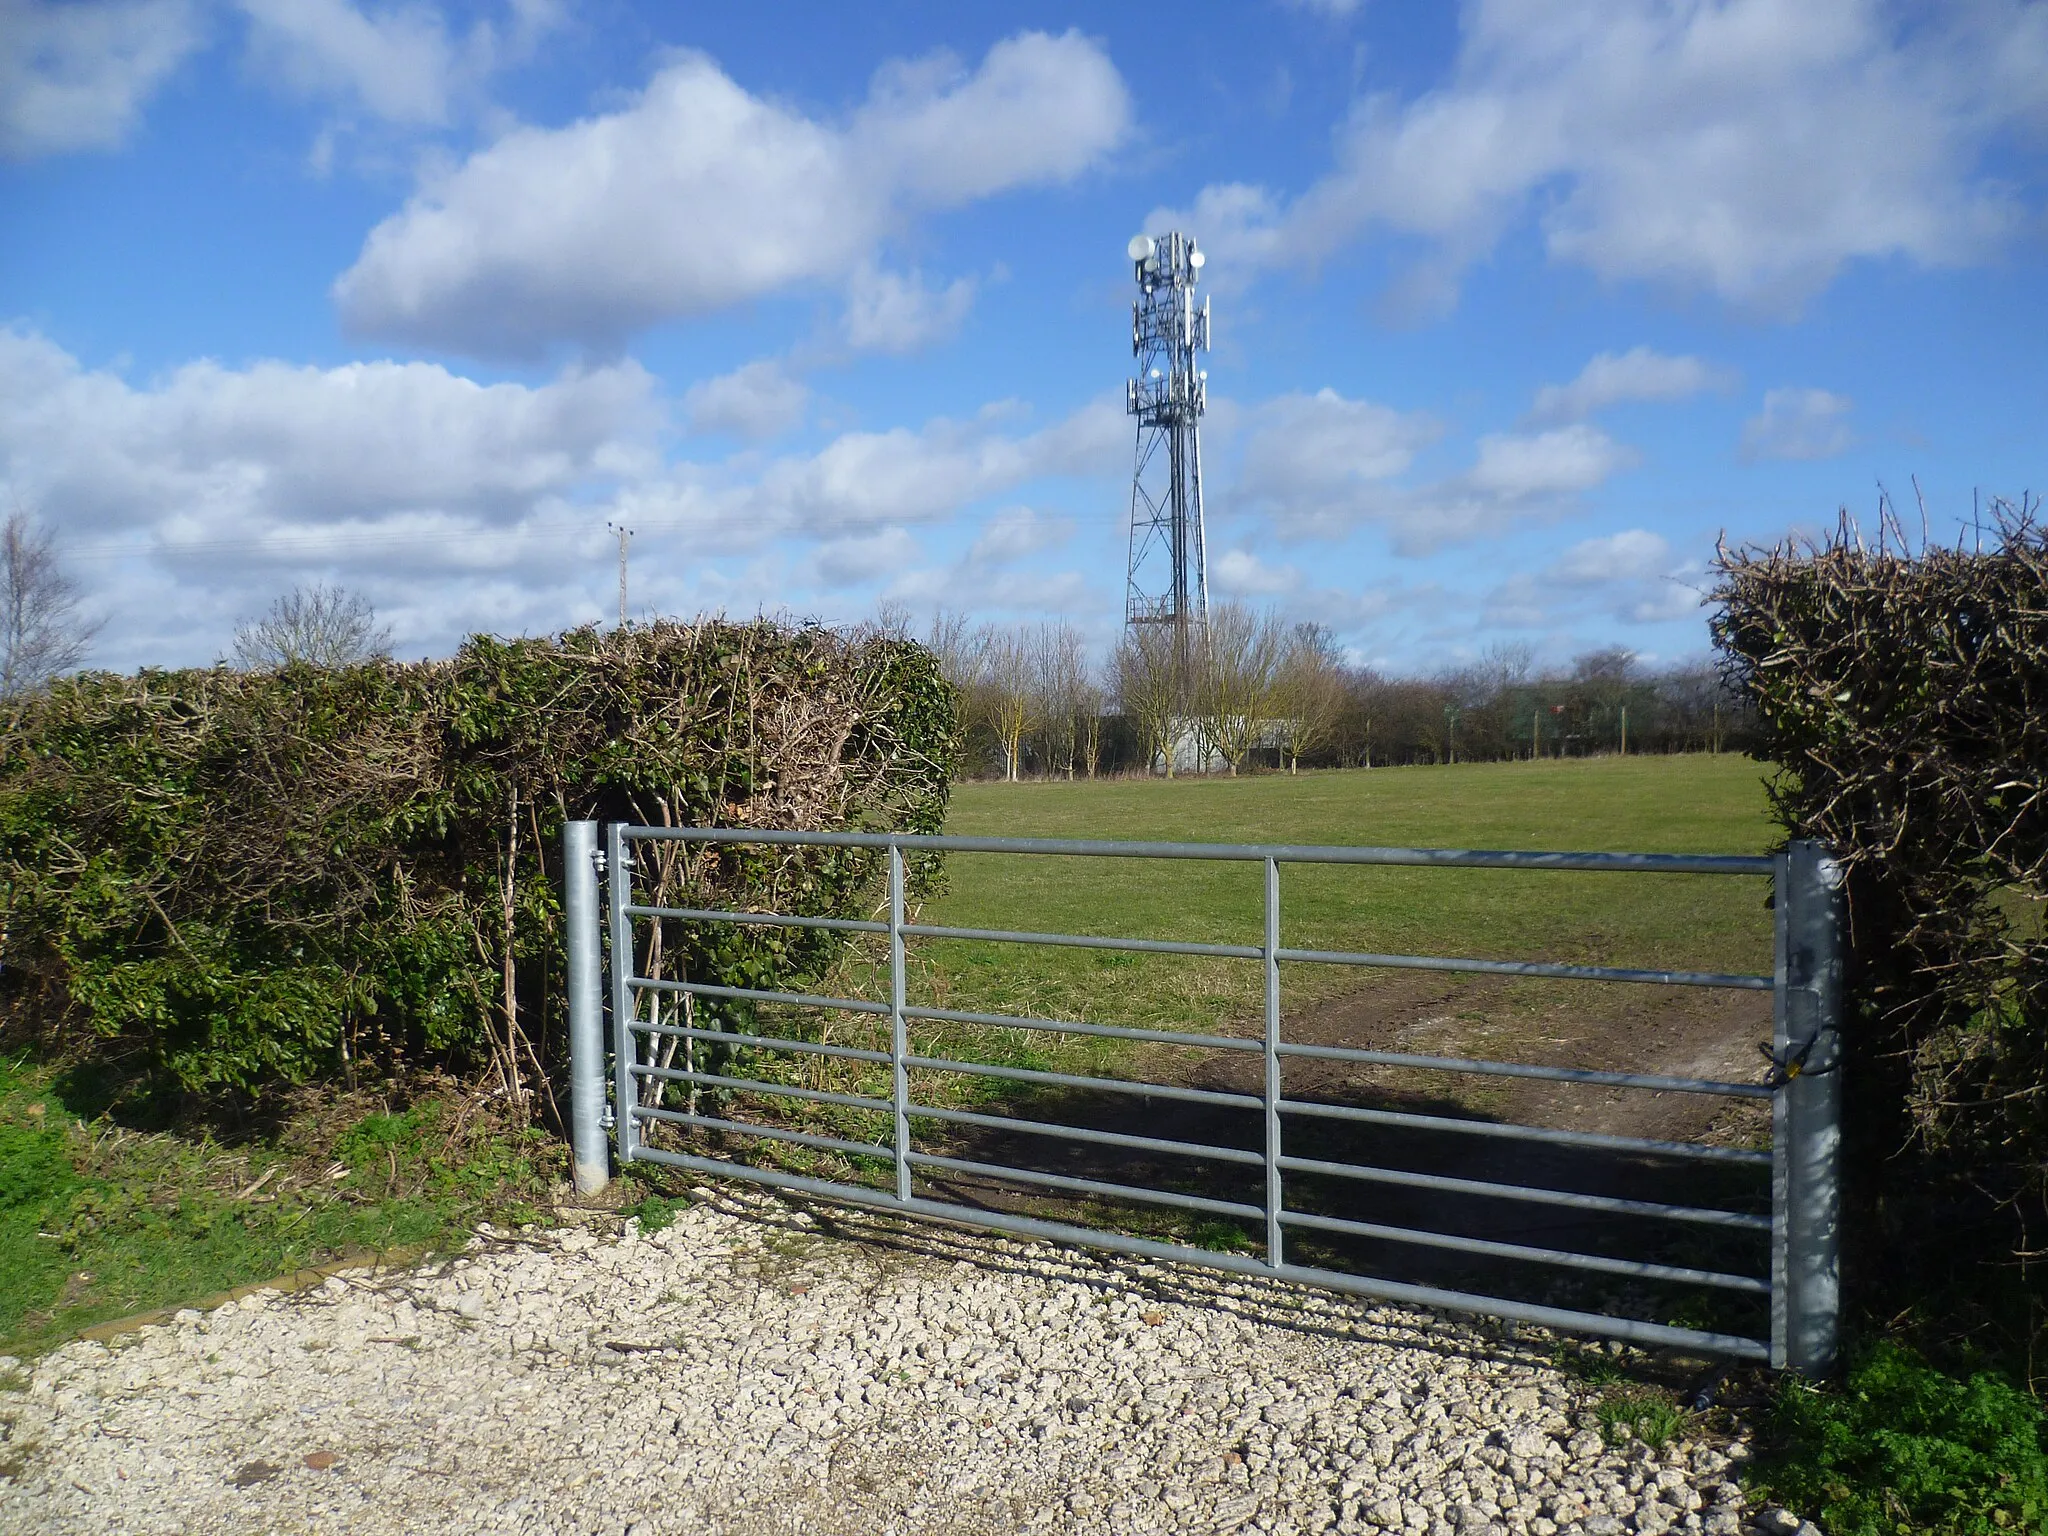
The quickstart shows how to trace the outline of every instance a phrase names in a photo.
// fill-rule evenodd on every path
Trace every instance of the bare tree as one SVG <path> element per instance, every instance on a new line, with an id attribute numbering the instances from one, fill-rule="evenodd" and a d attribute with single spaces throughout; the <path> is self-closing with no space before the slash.
<path id="1" fill-rule="evenodd" d="M 237 626 L 234 645 L 236 660 L 247 669 L 266 670 L 297 663 L 320 667 L 344 667 L 388 654 L 389 630 L 376 625 L 374 608 L 365 597 L 349 589 L 318 584 L 296 588 L 274 601 L 265 617 L 244 621 Z"/>
<path id="2" fill-rule="evenodd" d="M 885 599 L 878 604 L 873 614 L 850 625 L 847 632 L 854 641 L 905 641 L 911 638 L 911 612 L 907 605 L 893 599 Z"/>
<path id="3" fill-rule="evenodd" d="M 1333 634 L 1326 626 L 1314 623 L 1296 624 L 1287 636 L 1275 688 L 1276 729 L 1292 773 L 1298 773 L 1300 756 L 1331 738 L 1347 701 L 1345 675 Z"/>
<path id="4" fill-rule="evenodd" d="M 1005 777 L 1013 783 L 1019 779 L 1023 738 L 1035 722 L 1038 705 L 1036 649 L 1024 635 L 1012 630 L 991 631 L 984 648 L 980 683 L 986 699 L 987 716 L 1004 759 Z"/>
<path id="5" fill-rule="evenodd" d="M 1210 746 L 1223 758 L 1234 777 L 1249 753 L 1274 734 L 1276 695 L 1285 640 L 1278 619 L 1233 602 L 1221 604 L 1210 611 L 1198 672 L 1197 695 L 1202 732 Z"/>
<path id="6" fill-rule="evenodd" d="M 1085 645 L 1081 635 L 1064 619 L 1052 624 L 1042 624 L 1037 631 L 1035 649 L 1036 683 L 1036 714 L 1049 748 L 1049 770 L 1063 769 L 1068 780 L 1075 776 L 1076 751 L 1082 723 L 1088 669 Z"/>
<path id="7" fill-rule="evenodd" d="M 80 612 L 76 583 L 60 568 L 53 533 L 40 527 L 25 511 L 15 510 L 0 525 L 0 632 L 0 697 L 11 698 L 38 688 L 52 678 L 76 668 L 84 659 L 101 625 Z"/>
<path id="8" fill-rule="evenodd" d="M 1163 759 L 1166 777 L 1175 776 L 1175 737 L 1180 725 L 1181 691 L 1180 674 L 1171 632 L 1159 625 L 1139 625 L 1127 630 L 1112 660 L 1114 684 L 1121 713 L 1131 722 L 1146 753 L 1147 768 Z"/>

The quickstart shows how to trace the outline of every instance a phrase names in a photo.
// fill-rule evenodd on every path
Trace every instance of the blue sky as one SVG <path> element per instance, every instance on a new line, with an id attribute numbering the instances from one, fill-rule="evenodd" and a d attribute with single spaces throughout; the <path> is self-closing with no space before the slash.
<path id="1" fill-rule="evenodd" d="M 529 0 L 383 5 L 327 0 L 0 0 L 0 475 L 7 501 L 54 526 L 104 628 L 95 660 L 116 667 L 207 662 L 281 590 L 317 579 L 366 592 L 404 655 L 446 653 L 467 631 L 547 632 L 616 610 L 614 519 L 630 524 L 635 614 L 770 611 L 844 621 L 888 600 L 1021 623 L 1063 614 L 1105 646 L 1120 623 L 1133 426 L 1123 414 L 1132 233 L 1182 228 L 1202 242 L 1215 317 L 1206 446 L 1213 590 L 1330 624 L 1356 659 L 1424 671 L 1515 641 L 1549 662 L 1615 642 L 1662 661 L 1706 650 L 1700 592 L 1717 538 L 1771 540 L 1924 492 L 1935 533 L 1952 536 L 1976 497 L 2043 486 L 2048 4 L 1985 0 L 1908 7 L 1847 0 L 1489 0 L 1457 6 L 1365 0 L 1127 9 L 994 5 L 695 7 Z"/>

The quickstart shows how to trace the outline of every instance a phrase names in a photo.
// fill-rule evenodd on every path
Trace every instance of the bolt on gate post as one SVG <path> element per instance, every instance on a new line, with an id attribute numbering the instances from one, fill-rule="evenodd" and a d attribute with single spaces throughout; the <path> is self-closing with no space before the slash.
<path id="1" fill-rule="evenodd" d="M 1840 1183 L 1844 893 L 1842 868 L 1817 841 L 1795 839 L 1778 858 L 1777 964 L 1773 1051 L 1783 1083 L 1773 1100 L 1774 1208 L 1771 1364 L 1809 1374 L 1823 1374 L 1835 1364 L 1839 1322 Z"/>
<path id="2" fill-rule="evenodd" d="M 597 823 L 590 821 L 567 821 L 564 827 L 564 924 L 566 929 L 572 1168 L 576 1192 L 587 1195 L 603 1191 L 610 1178 L 605 1120 L 606 1092 L 604 1076 L 603 969 L 599 927 Z"/>

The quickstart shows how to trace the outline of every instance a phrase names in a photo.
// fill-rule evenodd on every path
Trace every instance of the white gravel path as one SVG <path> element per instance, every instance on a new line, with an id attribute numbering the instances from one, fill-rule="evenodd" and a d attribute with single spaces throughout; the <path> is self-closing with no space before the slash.
<path id="1" fill-rule="evenodd" d="M 76 1342 L 0 1379 L 0 1528 L 9 1533 L 596 1533 L 613 1536 L 701 1533 L 1402 1532 L 1420 1536 L 1737 1533 L 1745 1522 L 1726 1444 L 1608 1451 L 1588 1428 L 1589 1393 L 1547 1361 L 1547 1349 L 1419 1313 L 1196 1272 L 848 1216 L 841 1237 L 789 1206 L 719 1193 L 653 1236 L 597 1237 L 582 1229 L 480 1237 L 465 1255 L 429 1270 L 338 1277 L 296 1297 L 265 1292 L 100 1343 Z"/>

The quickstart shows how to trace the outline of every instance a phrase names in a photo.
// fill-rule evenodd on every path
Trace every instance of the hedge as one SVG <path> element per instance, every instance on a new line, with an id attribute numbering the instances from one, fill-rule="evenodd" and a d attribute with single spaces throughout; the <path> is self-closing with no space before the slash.
<path id="1" fill-rule="evenodd" d="M 67 1055 L 119 1056 L 183 1090 L 247 1090 L 415 1063 L 495 1067 L 515 1097 L 547 1089 L 560 1006 L 557 865 L 563 820 L 936 831 L 943 825 L 956 732 L 952 693 L 922 646 L 807 627 L 715 621 L 516 640 L 473 637 L 451 661 L 251 672 L 226 668 L 77 675 L 15 704 L 0 728 L 0 959 L 9 1031 Z M 811 913 L 851 913 L 874 901 L 874 860 L 796 851 L 699 861 L 691 877 L 726 900 L 774 899 Z M 833 961 L 833 935 L 736 929 L 665 960 L 709 978 L 805 980 Z"/>
<path id="2" fill-rule="evenodd" d="M 1965 1254 L 1991 1208 L 2007 1257 L 2037 1249 L 2048 1204 L 2048 942 L 2040 921 L 2048 891 L 2048 539 L 2029 506 L 1996 505 L 1989 527 L 1959 547 L 1908 543 L 1890 522 L 1873 549 L 1846 520 L 1821 542 L 1722 552 L 1715 633 L 1735 682 L 1754 698 L 1761 729 L 1758 753 L 1780 767 L 1771 790 L 1779 819 L 1792 835 L 1825 839 L 1848 867 L 1852 1000 L 1845 1100 L 1848 1167 L 1874 1240 Z"/>

